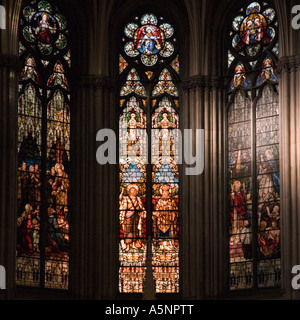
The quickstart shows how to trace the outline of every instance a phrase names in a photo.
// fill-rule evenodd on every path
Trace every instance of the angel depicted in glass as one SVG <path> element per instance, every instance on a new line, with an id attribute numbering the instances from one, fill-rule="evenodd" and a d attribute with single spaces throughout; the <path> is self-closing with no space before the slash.
<path id="1" fill-rule="evenodd" d="M 70 88 L 67 79 L 64 73 L 64 69 L 62 64 L 61 62 L 57 62 L 54 67 L 54 72 L 50 77 L 48 81 L 48 85 L 49 87 L 60 86 L 66 90 L 68 90 L 69 92 Z"/>
<path id="2" fill-rule="evenodd" d="M 275 82 L 279 81 L 274 69 L 274 64 L 271 58 L 269 57 L 265 57 L 267 58 L 263 61 L 262 70 L 259 76 L 257 81 L 257 85 L 259 85 L 263 83 L 268 80 L 271 81 L 275 81 Z"/>
<path id="3" fill-rule="evenodd" d="M 54 22 L 53 28 L 50 23 L 50 21 L 49 23 L 50 18 L 48 14 L 44 12 L 44 13 L 41 14 L 41 20 L 38 24 L 38 27 L 33 29 L 35 33 L 38 37 L 39 41 L 45 44 L 51 44 L 51 35 L 56 33 L 57 31 L 57 27 L 55 23 Z"/>
<path id="4" fill-rule="evenodd" d="M 24 67 L 20 76 L 19 81 L 31 79 L 38 84 L 40 84 L 40 81 L 39 76 L 36 70 L 36 63 L 34 58 L 30 55 L 27 59 Z"/>
<path id="5" fill-rule="evenodd" d="M 242 63 L 238 63 L 235 69 L 235 73 L 234 77 L 231 82 L 230 87 L 230 89 L 231 91 L 242 85 L 246 87 L 249 87 L 250 85 L 249 81 L 248 81 L 244 65 Z"/>
<path id="6" fill-rule="evenodd" d="M 163 47 L 163 43 L 164 37 L 160 29 L 154 26 L 150 26 L 148 25 L 140 28 L 137 32 L 135 36 L 135 44 L 137 49 L 142 53 L 149 55 L 158 53 Z"/>

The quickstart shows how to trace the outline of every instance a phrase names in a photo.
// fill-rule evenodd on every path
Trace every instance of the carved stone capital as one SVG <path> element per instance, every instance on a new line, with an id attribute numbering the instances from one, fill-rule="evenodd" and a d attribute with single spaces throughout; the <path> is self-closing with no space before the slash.
<path id="1" fill-rule="evenodd" d="M 294 56 L 286 57 L 282 57 L 279 62 L 278 67 L 278 73 L 281 74 L 285 72 L 287 72 L 289 73 L 298 71 L 300 64 L 300 55 L 296 55 Z"/>
<path id="2" fill-rule="evenodd" d="M 223 80 L 221 77 L 201 76 L 196 76 L 190 78 L 183 81 L 183 90 L 187 91 L 193 89 L 203 89 L 201 90 L 208 89 L 210 90 L 215 89 L 219 89 L 223 88 Z"/>
<path id="3" fill-rule="evenodd" d="M 80 84 L 85 87 L 90 88 L 94 88 L 101 87 L 113 91 L 115 88 L 113 81 L 107 77 L 101 76 L 82 76 L 80 80 Z"/>
<path id="4" fill-rule="evenodd" d="M 6 68 L 10 70 L 14 70 L 18 72 L 21 70 L 22 66 L 22 64 L 19 57 L 14 55 L 0 55 L 0 68 Z"/>

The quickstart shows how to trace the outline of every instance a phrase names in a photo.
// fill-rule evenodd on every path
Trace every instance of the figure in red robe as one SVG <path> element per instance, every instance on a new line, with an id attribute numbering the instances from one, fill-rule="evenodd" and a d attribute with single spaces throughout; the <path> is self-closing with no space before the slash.
<path id="1" fill-rule="evenodd" d="M 39 41 L 45 44 L 51 44 L 51 35 L 56 33 L 57 29 L 56 25 L 54 23 L 54 27 L 51 27 L 50 23 L 49 22 L 49 15 L 46 13 L 44 13 L 41 15 L 42 19 L 39 23 L 37 28 L 35 29 L 34 30 L 36 34 L 38 37 Z"/>
<path id="2" fill-rule="evenodd" d="M 231 188 L 230 201 L 230 216 L 232 229 L 232 233 L 234 234 L 239 233 L 240 230 L 243 226 L 243 222 L 246 218 L 246 206 L 247 196 L 245 190 L 245 184 L 243 184 L 243 188 L 241 191 L 241 183 L 240 181 L 236 181 L 232 184 Z"/>

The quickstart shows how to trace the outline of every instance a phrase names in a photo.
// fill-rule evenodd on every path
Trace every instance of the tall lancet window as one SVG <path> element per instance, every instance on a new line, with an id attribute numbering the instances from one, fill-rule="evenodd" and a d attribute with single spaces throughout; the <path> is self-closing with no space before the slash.
<path id="1" fill-rule="evenodd" d="M 18 128 L 18 196 L 16 284 L 22 286 L 61 289 L 68 289 L 69 283 L 69 232 L 70 148 L 70 88 L 68 77 L 71 66 L 70 52 L 68 40 L 69 33 L 66 19 L 53 3 L 46 1 L 25 1 L 21 13 L 19 27 L 19 53 L 23 66 L 19 79 Z"/>
<path id="2" fill-rule="evenodd" d="M 230 263 L 229 290 L 275 287 L 280 286 L 280 189 L 279 166 L 279 117 L 278 76 L 276 70 L 276 64 L 278 60 L 278 26 L 277 15 L 271 4 L 264 2 L 252 2 L 236 13 L 232 22 L 228 45 L 228 90 L 227 131 L 228 213 L 229 235 L 228 239 Z"/>
<path id="3" fill-rule="evenodd" d="M 144 293 L 146 273 L 151 268 L 151 278 L 156 293 L 179 293 L 179 175 L 177 146 L 179 139 L 179 93 L 176 85 L 179 78 L 179 61 L 174 27 L 168 22 L 152 13 L 148 13 L 131 20 L 124 28 L 124 33 L 119 57 L 120 89 L 120 153 L 119 178 L 120 190 L 119 221 L 120 225 L 119 240 L 119 293 Z"/>

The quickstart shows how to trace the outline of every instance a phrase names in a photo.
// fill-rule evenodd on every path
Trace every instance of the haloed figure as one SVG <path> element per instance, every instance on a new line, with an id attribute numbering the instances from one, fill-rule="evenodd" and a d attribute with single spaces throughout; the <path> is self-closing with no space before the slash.
<path id="1" fill-rule="evenodd" d="M 47 13 L 43 13 L 41 16 L 41 20 L 39 23 L 37 28 L 35 29 L 34 30 L 39 39 L 42 43 L 49 44 L 51 43 L 51 35 L 56 33 L 57 29 L 56 25 L 54 23 L 54 27 L 51 27 L 50 23 L 49 22 L 49 16 Z"/>
<path id="2" fill-rule="evenodd" d="M 124 240 L 121 241 L 122 250 L 129 251 L 131 247 L 133 249 L 144 249 L 144 243 L 142 242 L 143 228 L 143 219 L 146 218 L 146 211 L 143 204 L 141 199 L 138 195 L 139 189 L 138 185 L 134 184 L 130 184 L 127 188 L 128 192 L 128 196 L 123 195 L 124 189 L 123 187 L 119 198 L 120 206 L 120 222 L 124 235 Z"/>

